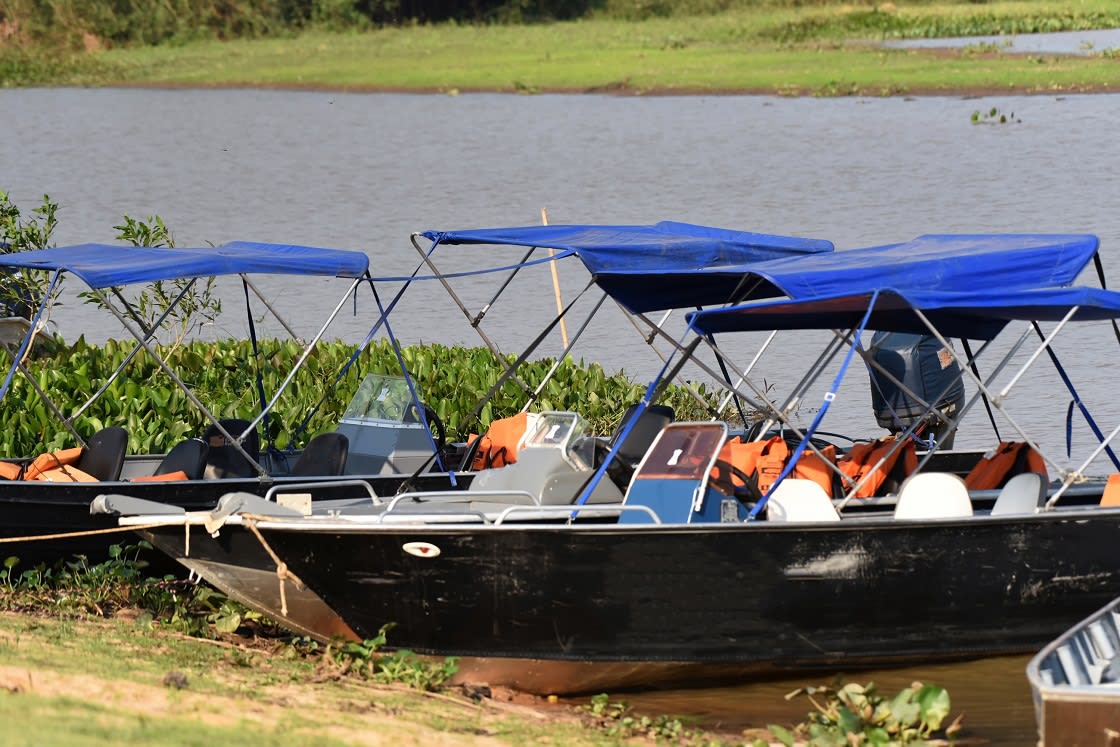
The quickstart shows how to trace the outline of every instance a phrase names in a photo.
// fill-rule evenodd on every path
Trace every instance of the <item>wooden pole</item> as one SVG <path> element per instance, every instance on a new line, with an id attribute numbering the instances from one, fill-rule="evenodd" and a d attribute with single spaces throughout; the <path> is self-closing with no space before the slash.
<path id="1" fill-rule="evenodd" d="M 553 288 L 557 311 L 558 315 L 563 312 L 563 305 L 559 281 L 557 263 L 554 261 L 550 263 Z M 566 319 L 561 317 L 560 322 L 560 326 L 563 348 L 567 349 L 569 341 L 566 325 Z M 542 225 L 548 226 L 548 218 L 546 208 L 542 207 L 541 212 Z M 548 251 L 550 257 L 555 257 L 555 250 L 550 248 Z"/>

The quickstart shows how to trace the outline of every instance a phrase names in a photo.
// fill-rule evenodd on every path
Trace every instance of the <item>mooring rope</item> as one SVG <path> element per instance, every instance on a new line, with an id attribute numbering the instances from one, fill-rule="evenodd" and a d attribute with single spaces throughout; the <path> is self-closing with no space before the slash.
<path id="1" fill-rule="evenodd" d="M 306 586 L 297 576 L 288 570 L 287 564 L 280 559 L 264 538 L 257 528 L 255 520 L 261 518 L 266 519 L 270 517 L 264 517 L 242 514 L 242 522 L 248 527 L 277 566 L 276 572 L 279 582 L 279 587 L 281 606 L 281 616 L 288 616 L 285 587 L 285 580 L 289 579 L 299 586 Z"/>
<path id="2" fill-rule="evenodd" d="M 167 521 L 149 524 L 101 529 L 41 535 L 34 535 L 0 538 L 0 543 L 30 542 L 44 540 L 64 539 L 107 534 L 130 532 L 164 526 L 168 526 Z"/>

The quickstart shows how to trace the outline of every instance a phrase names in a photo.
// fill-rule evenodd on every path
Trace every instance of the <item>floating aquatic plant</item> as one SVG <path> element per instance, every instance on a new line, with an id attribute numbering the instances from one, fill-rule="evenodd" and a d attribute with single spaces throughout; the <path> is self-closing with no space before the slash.
<path id="1" fill-rule="evenodd" d="M 945 688 L 915 682 L 891 698 L 881 696 L 873 683 L 862 685 L 852 683 L 800 688 L 786 696 L 788 700 L 800 696 L 808 697 L 814 708 L 805 721 L 791 729 L 775 725 L 769 727 L 772 736 L 784 745 L 805 744 L 815 747 L 845 747 L 851 745 L 906 745 L 927 744 L 936 737 L 951 743 L 960 732 L 962 716 L 943 727 L 950 714 L 950 697 Z"/>
<path id="2" fill-rule="evenodd" d="M 996 106 L 987 111 L 975 110 L 970 117 L 973 124 L 996 124 L 1019 123 L 1022 121 L 1017 118 L 1013 112 L 1006 114 L 1001 111 Z"/>

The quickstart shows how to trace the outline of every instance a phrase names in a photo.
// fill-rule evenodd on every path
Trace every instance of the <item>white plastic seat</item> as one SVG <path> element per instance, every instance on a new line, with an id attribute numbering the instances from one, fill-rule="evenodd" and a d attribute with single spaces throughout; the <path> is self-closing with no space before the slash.
<path id="1" fill-rule="evenodd" d="M 766 501 L 767 520 L 777 522 L 808 522 L 839 521 L 840 517 L 829 497 L 819 484 L 810 479 L 787 478 L 783 480 Z"/>
<path id="2" fill-rule="evenodd" d="M 973 509 L 967 488 L 963 480 L 955 474 L 939 472 L 911 474 L 900 486 L 897 502 L 894 511 L 894 517 L 898 519 L 924 519 L 964 517 L 973 515 Z"/>
<path id="3" fill-rule="evenodd" d="M 991 512 L 992 516 L 1003 515 L 1028 514 L 1036 513 L 1047 493 L 1047 484 L 1042 474 L 1035 472 L 1026 472 L 1015 475 L 1007 482 L 997 496 Z"/>

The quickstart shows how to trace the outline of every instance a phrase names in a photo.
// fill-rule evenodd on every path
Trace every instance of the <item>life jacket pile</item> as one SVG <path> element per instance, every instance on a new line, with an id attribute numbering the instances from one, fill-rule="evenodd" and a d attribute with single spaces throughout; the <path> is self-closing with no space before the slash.
<path id="1" fill-rule="evenodd" d="M 517 462 L 518 444 L 530 426 L 531 418 L 535 420 L 536 414 L 522 412 L 512 416 L 492 421 L 486 432 L 480 437 L 472 433 L 468 439 L 468 446 L 472 445 L 475 440 L 479 441 L 471 462 L 470 469 L 474 471 L 501 467 Z"/>
<path id="2" fill-rule="evenodd" d="M 11 480 L 61 482 L 96 482 L 98 479 L 76 467 L 84 450 L 81 446 L 72 448 L 40 454 L 24 466 L 10 462 L 0 462 L 0 478 Z"/>
<path id="3" fill-rule="evenodd" d="M 759 490 L 763 495 L 769 490 L 784 468 L 792 451 L 785 439 L 778 435 L 764 441 L 744 442 L 737 439 L 730 439 L 723 445 L 710 479 L 717 488 L 722 484 L 739 488 L 745 486 L 741 478 L 720 466 L 720 461 L 729 464 L 745 474 L 756 478 Z M 789 477 L 812 480 L 820 485 L 828 495 L 832 495 L 834 472 L 824 460 L 836 461 L 836 448 L 830 445 L 821 450 L 824 459 L 806 448 Z"/>
<path id="4" fill-rule="evenodd" d="M 1003 487 L 1010 478 L 1022 472 L 1039 472 L 1046 478 L 1047 470 L 1042 456 L 1025 442 L 1003 441 L 994 449 L 983 456 L 965 478 L 965 484 L 971 490 L 995 489 Z"/>
<path id="5" fill-rule="evenodd" d="M 914 443 L 908 440 L 899 445 L 894 437 L 887 437 L 868 443 L 860 443 L 838 458 L 835 446 L 830 445 L 821 449 L 819 454 L 806 448 L 788 477 L 813 480 L 832 498 L 846 493 L 845 486 L 855 485 L 868 476 L 854 496 L 864 498 L 876 495 L 886 487 L 893 487 L 918 466 Z M 792 450 L 782 437 L 776 436 L 767 440 L 747 443 L 734 439 L 724 444 L 711 477 L 713 486 L 730 485 L 737 488 L 743 486 L 743 480 L 719 465 L 724 462 L 757 479 L 759 491 L 764 494 L 770 489 L 786 465 Z M 882 458 L 884 463 L 875 468 Z M 840 473 L 845 479 L 841 485 Z"/>
<path id="6" fill-rule="evenodd" d="M 899 483 L 917 469 L 917 458 L 914 442 L 908 438 L 900 444 L 895 436 L 888 436 L 874 441 L 857 443 L 838 461 L 838 466 L 846 478 L 852 482 L 844 482 L 849 488 L 864 480 L 853 497 L 859 498 L 868 498 L 879 494 L 889 480 L 893 483 Z M 876 467 L 880 460 L 883 460 L 882 466 Z M 892 483 L 891 488 L 898 487 Z"/>

